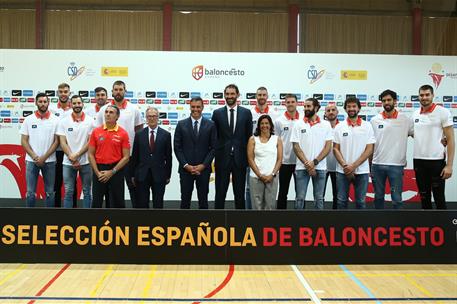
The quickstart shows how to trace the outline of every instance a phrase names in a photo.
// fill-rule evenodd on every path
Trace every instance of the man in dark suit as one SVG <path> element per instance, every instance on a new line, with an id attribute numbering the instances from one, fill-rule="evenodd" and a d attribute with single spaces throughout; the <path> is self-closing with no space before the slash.
<path id="1" fill-rule="evenodd" d="M 189 209 L 194 185 L 196 183 L 199 205 L 199 209 L 208 209 L 208 201 L 209 183 L 211 171 L 211 164 L 214 157 L 214 150 L 217 138 L 216 128 L 214 122 L 206 118 L 202 117 L 203 105 L 203 100 L 199 97 L 191 99 L 190 103 L 191 117 L 179 121 L 174 134 L 174 151 L 179 163 L 179 168 L 181 192 L 181 209 Z"/>
<path id="2" fill-rule="evenodd" d="M 132 167 L 132 181 L 136 187 L 137 197 L 137 201 L 133 207 L 136 208 L 149 208 L 150 189 L 152 190 L 153 200 L 153 208 L 163 208 L 163 199 L 165 191 L 165 186 L 170 182 L 172 163 L 172 157 L 171 134 L 158 126 L 159 112 L 156 108 L 149 107 L 145 113 L 148 126 L 135 134 L 131 159 Z"/>
<path id="3" fill-rule="evenodd" d="M 252 134 L 252 115 L 250 110 L 237 105 L 237 100 L 239 96 L 239 89 L 235 84 L 229 84 L 224 91 L 224 95 L 226 102 L 226 106 L 218 109 L 213 112 L 212 119 L 216 126 L 218 137 L 215 152 L 215 184 L 216 188 L 215 209 L 224 209 L 225 205 L 225 200 L 230 180 L 230 173 L 232 176 L 232 184 L 234 195 L 236 209 L 245 209 L 245 197 L 244 199 L 247 163 L 247 143 Z"/>

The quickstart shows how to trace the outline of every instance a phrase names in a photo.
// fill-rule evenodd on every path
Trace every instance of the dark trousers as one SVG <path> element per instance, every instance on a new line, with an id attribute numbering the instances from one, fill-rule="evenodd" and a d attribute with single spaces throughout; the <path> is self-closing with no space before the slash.
<path id="1" fill-rule="evenodd" d="M 245 195 L 246 175 L 246 171 L 247 167 L 240 167 L 236 166 L 233 157 L 229 156 L 226 157 L 230 157 L 230 165 L 226 168 L 217 168 L 217 164 L 216 162 L 215 183 L 216 190 L 215 199 L 215 209 L 225 209 L 225 201 L 228 188 L 230 181 L 230 174 L 232 177 L 232 185 L 234 196 L 236 209 L 245 209 Z"/>
<path id="2" fill-rule="evenodd" d="M 337 209 L 337 189 L 336 176 L 336 172 L 330 172 L 328 171 L 326 175 L 324 191 L 324 195 L 325 197 L 327 182 L 329 177 L 330 177 L 332 186 L 332 194 L 333 198 L 332 202 L 332 209 Z"/>
<path id="3" fill-rule="evenodd" d="M 92 194 L 93 198 L 92 203 L 92 208 L 102 208 L 103 204 L 103 198 L 109 195 L 110 202 L 106 204 L 106 208 L 125 208 L 125 202 L 124 177 L 123 168 L 115 174 L 105 183 L 99 182 L 97 177 L 94 172 L 93 177 Z M 113 169 L 116 164 L 97 164 L 97 168 L 101 171 Z"/>
<path id="4" fill-rule="evenodd" d="M 293 176 L 295 189 L 296 189 L 296 181 L 294 173 L 295 169 L 295 164 L 282 164 L 279 173 L 279 187 L 277 203 L 277 209 L 287 209 L 287 196 L 289 191 L 290 181 L 292 176 Z"/>
<path id="5" fill-rule="evenodd" d="M 54 189 L 55 193 L 54 202 L 56 208 L 60 208 L 61 206 L 62 200 L 63 194 L 62 196 L 63 174 L 63 164 L 64 152 L 62 151 L 56 151 L 56 157 L 55 176 Z M 76 180 L 75 178 L 73 189 L 75 189 L 75 190 L 73 194 L 73 208 L 77 208 L 77 193 Z"/>
<path id="6" fill-rule="evenodd" d="M 124 172 L 125 182 L 127 186 L 129 193 L 130 199 L 132 206 L 132 207 L 136 206 L 137 189 L 136 188 L 133 184 L 132 182 L 131 169 L 129 166 L 133 163 L 129 162 L 124 168 Z"/>
<path id="7" fill-rule="evenodd" d="M 442 160 L 432 160 L 414 159 L 413 163 L 416 177 L 416 181 L 421 199 L 422 209 L 432 209 L 431 194 L 432 192 L 437 209 L 447 209 L 445 198 L 445 180 L 441 178 L 440 174 L 446 164 L 444 159 Z"/>
<path id="8" fill-rule="evenodd" d="M 153 208 L 159 209 L 163 209 L 163 201 L 165 190 L 166 185 L 165 181 L 155 181 L 152 175 L 151 169 L 149 169 L 144 181 L 136 181 L 136 192 L 137 190 L 135 204 L 132 206 L 135 208 L 149 208 L 150 195 L 150 191 L 152 192 L 152 196 Z"/>
<path id="9" fill-rule="evenodd" d="M 190 209 L 192 193 L 194 187 L 194 183 L 196 184 L 197 192 L 198 199 L 199 209 L 208 209 L 208 194 L 209 190 L 210 170 L 203 170 L 200 175 L 193 175 L 187 172 L 180 173 L 181 199 L 181 209 Z"/>

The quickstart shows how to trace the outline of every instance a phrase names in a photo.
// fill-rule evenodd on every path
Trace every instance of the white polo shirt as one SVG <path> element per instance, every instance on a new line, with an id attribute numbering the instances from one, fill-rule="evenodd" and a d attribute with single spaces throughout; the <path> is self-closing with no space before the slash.
<path id="1" fill-rule="evenodd" d="M 350 164 L 357 160 L 363 153 L 368 144 L 373 144 L 376 142 L 371 124 L 363 120 L 359 116 L 356 126 L 353 127 L 347 120 L 340 123 L 335 127 L 334 138 L 334 143 L 340 144 L 340 151 L 345 161 Z M 369 174 L 369 162 L 367 158 L 355 171 L 354 174 Z M 340 173 L 344 173 L 343 169 L 337 161 L 336 171 Z"/>
<path id="2" fill-rule="evenodd" d="M 94 128 L 94 119 L 83 112 L 81 119 L 78 121 L 73 118 L 73 115 L 70 115 L 60 120 L 57 130 L 56 134 L 58 135 L 65 136 L 68 145 L 72 153 L 75 153 L 81 150 L 88 141 L 92 132 Z M 79 159 L 80 165 L 85 165 L 89 163 L 88 155 L 86 151 Z M 73 164 L 69 160 L 67 155 L 65 153 L 63 161 L 63 164 L 71 166 Z"/>
<path id="3" fill-rule="evenodd" d="M 72 114 L 72 107 L 70 106 L 66 108 L 62 108 L 60 101 L 56 103 L 50 103 L 49 106 L 49 111 L 51 111 L 57 118 L 62 119 Z M 68 104 L 70 104 L 70 100 L 69 98 Z"/>
<path id="4" fill-rule="evenodd" d="M 98 104 L 91 104 L 86 107 L 84 107 L 84 111 L 87 115 L 91 117 L 96 121 L 97 119 L 98 114 L 101 108 L 98 107 Z"/>
<path id="5" fill-rule="evenodd" d="M 282 164 L 295 165 L 297 160 L 296 155 L 293 150 L 293 146 L 290 140 L 295 126 L 299 121 L 299 113 L 300 112 L 296 111 L 296 117 L 290 117 L 286 110 L 286 112 L 277 118 L 274 123 L 275 125 L 275 134 L 281 138 L 283 142 L 283 155 Z"/>
<path id="6" fill-rule="evenodd" d="M 120 108 L 120 114 L 119 118 L 117 122 L 121 127 L 125 129 L 129 136 L 130 145 L 131 145 L 130 153 L 132 152 L 135 133 L 135 127 L 144 123 L 140 112 L 138 107 L 125 100 L 123 104 Z M 100 126 L 105 123 L 104 114 L 106 109 L 108 105 L 115 105 L 114 101 L 103 106 L 98 113 L 97 118 L 96 126 Z"/>
<path id="7" fill-rule="evenodd" d="M 327 141 L 333 141 L 332 129 L 329 122 L 318 118 L 318 122 L 312 124 L 305 122 L 302 118 L 295 126 L 291 138 L 291 143 L 298 143 L 305 156 L 309 160 L 313 160 L 321 153 Z M 317 170 L 327 170 L 326 158 L 325 158 L 314 168 Z M 307 168 L 297 156 L 296 163 L 296 170 L 304 170 Z"/>
<path id="8" fill-rule="evenodd" d="M 22 125 L 21 124 L 20 134 L 29 136 L 29 143 L 33 151 L 39 156 L 44 155 L 49 149 L 53 143 L 56 132 L 57 127 L 59 120 L 55 115 L 48 111 L 43 120 L 40 115 L 36 112 L 26 117 Z M 55 152 L 46 159 L 46 163 L 56 161 Z M 26 153 L 26 161 L 34 162 L 31 156 Z"/>
<path id="9" fill-rule="evenodd" d="M 280 113 L 275 111 L 269 106 L 268 105 L 264 111 L 265 112 L 260 112 L 260 111 L 256 105 L 255 107 L 251 109 L 252 118 L 253 128 L 253 133 L 254 133 L 257 127 L 259 117 L 263 115 L 269 115 L 272 120 L 273 124 L 280 115 Z M 274 134 L 277 135 L 279 134 Z"/>
<path id="10" fill-rule="evenodd" d="M 413 126 L 411 118 L 402 113 L 395 111 L 392 116 L 392 118 L 388 118 L 384 112 L 382 112 L 372 118 L 371 123 L 376 141 L 372 163 L 382 165 L 405 166 L 406 164 L 407 141 L 409 136 L 413 134 Z"/>
<path id="11" fill-rule="evenodd" d="M 429 111 L 421 113 L 422 109 L 415 111 L 412 117 L 412 119 L 414 126 L 414 150 L 413 159 L 440 160 L 445 158 L 445 147 L 440 143 L 443 136 L 443 128 L 448 127 L 453 125 L 452 118 L 450 111 L 440 106 L 433 104 Z"/>
<path id="12" fill-rule="evenodd" d="M 334 155 L 333 150 L 333 142 L 332 144 L 332 148 L 330 152 L 327 156 L 326 158 L 327 164 L 327 171 L 330 172 L 336 172 L 336 167 L 337 161 Z M 335 130 L 333 127 L 332 129 L 332 136 L 334 136 L 334 132 Z M 337 119 L 335 127 L 339 124 L 339 121 Z"/>

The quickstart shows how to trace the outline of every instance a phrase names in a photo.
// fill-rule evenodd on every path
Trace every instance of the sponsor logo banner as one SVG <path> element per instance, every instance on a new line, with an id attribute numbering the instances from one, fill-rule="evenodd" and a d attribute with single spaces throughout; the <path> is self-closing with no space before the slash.
<path id="1" fill-rule="evenodd" d="M 340 79 L 343 80 L 367 80 L 368 78 L 368 71 L 364 70 L 341 70 L 340 75 Z"/>

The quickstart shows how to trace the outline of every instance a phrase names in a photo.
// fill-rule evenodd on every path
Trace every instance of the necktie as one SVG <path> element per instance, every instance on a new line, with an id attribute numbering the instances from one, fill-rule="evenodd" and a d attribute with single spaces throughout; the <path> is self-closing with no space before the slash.
<path id="1" fill-rule="evenodd" d="M 230 122 L 229 126 L 232 133 L 234 132 L 234 109 L 230 109 Z"/>
<path id="2" fill-rule="evenodd" d="M 194 123 L 193 130 L 194 136 L 197 137 L 198 135 L 198 121 L 195 121 Z"/>
<path id="3" fill-rule="evenodd" d="M 150 140 L 149 145 L 150 143 L 150 148 L 151 152 L 153 152 L 155 147 L 154 131 L 151 131 Z"/>

